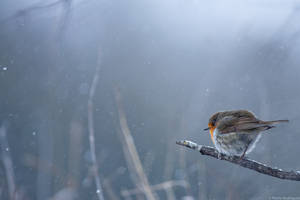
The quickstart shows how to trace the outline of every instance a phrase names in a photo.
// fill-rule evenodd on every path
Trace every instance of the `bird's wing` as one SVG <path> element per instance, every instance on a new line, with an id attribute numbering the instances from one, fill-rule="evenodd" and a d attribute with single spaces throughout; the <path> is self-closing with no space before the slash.
<path id="1" fill-rule="evenodd" d="M 221 134 L 225 134 L 238 131 L 239 132 L 249 132 L 249 133 L 255 130 L 260 131 L 266 130 L 271 128 L 274 126 L 267 125 L 262 121 L 257 119 L 254 117 L 240 117 L 228 116 L 226 117 L 225 117 L 218 122 L 217 127 L 219 131 Z"/>

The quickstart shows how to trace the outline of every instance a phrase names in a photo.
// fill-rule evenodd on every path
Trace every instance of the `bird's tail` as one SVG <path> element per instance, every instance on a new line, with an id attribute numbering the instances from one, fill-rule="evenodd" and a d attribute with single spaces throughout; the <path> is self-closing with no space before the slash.
<path id="1" fill-rule="evenodd" d="M 272 121 L 263 121 L 262 124 L 269 125 L 271 125 L 285 122 L 289 122 L 289 120 L 276 120 Z"/>
<path id="2" fill-rule="evenodd" d="M 272 121 L 260 121 L 259 125 L 260 124 L 261 125 L 257 128 L 261 131 L 263 131 L 268 130 L 275 127 L 274 124 L 282 123 L 285 122 L 289 122 L 289 120 L 274 120 Z"/>

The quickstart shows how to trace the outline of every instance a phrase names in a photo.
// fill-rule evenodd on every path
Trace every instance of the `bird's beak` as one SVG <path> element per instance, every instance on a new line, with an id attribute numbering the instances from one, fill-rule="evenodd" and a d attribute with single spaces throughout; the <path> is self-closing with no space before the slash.
<path id="1" fill-rule="evenodd" d="M 207 128 L 205 128 L 204 131 L 206 131 L 210 129 L 209 127 Z"/>

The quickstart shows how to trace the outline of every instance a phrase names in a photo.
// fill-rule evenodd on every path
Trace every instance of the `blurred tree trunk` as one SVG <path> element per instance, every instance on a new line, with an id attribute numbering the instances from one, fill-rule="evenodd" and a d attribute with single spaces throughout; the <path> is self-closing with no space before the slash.
<path id="1" fill-rule="evenodd" d="M 68 171 L 68 185 L 75 188 L 75 189 L 79 187 L 80 181 L 81 163 L 82 151 L 82 147 L 83 129 L 82 124 L 81 122 L 77 120 L 73 120 L 71 123 L 70 131 L 69 136 L 70 141 L 69 142 L 69 150 Z"/>
<path id="2" fill-rule="evenodd" d="M 44 110 L 44 111 L 39 113 L 38 115 L 38 119 L 45 119 L 43 120 L 37 120 L 41 122 L 38 128 L 37 127 L 38 147 L 38 164 L 37 185 L 37 198 L 38 200 L 42 200 L 46 199 L 50 197 L 52 193 L 52 174 L 48 171 L 44 170 L 40 170 L 44 167 L 45 162 L 43 161 L 47 161 L 47 167 L 52 168 L 53 164 L 53 134 L 52 129 L 53 125 L 51 121 L 50 122 L 51 117 L 46 117 L 48 112 Z"/>

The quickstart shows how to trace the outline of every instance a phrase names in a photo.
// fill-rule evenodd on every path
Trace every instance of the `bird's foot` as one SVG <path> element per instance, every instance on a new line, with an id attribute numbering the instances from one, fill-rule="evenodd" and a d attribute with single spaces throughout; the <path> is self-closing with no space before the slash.
<path id="1" fill-rule="evenodd" d="M 245 157 L 246 159 L 245 153 L 244 153 L 240 156 L 239 161 L 239 162 L 242 161 Z"/>

